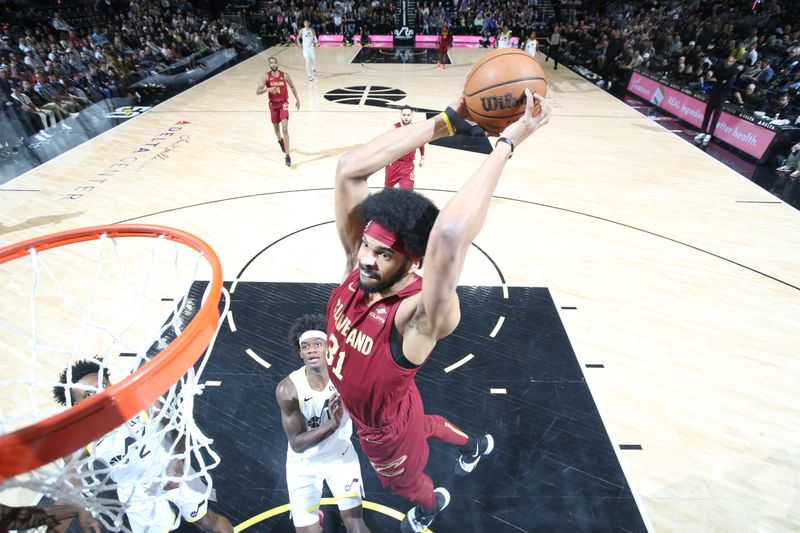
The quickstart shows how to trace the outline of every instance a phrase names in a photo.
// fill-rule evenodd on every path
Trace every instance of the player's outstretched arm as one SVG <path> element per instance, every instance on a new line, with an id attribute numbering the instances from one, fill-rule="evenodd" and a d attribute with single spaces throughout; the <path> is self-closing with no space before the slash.
<path id="1" fill-rule="evenodd" d="M 331 420 L 310 431 L 307 432 L 306 423 L 298 405 L 297 390 L 291 380 L 287 377 L 280 382 L 276 389 L 276 397 L 281 413 L 281 422 L 290 446 L 295 452 L 300 453 L 317 444 L 337 431 L 342 416 L 341 405 L 338 395 L 334 395 L 329 403 L 329 410 L 331 414 Z"/>
<path id="2" fill-rule="evenodd" d="M 78 518 L 80 527 L 84 533 L 101 533 L 100 523 L 86 511 L 73 505 L 56 503 L 51 505 L 22 507 L 10 507 L 0 504 L 0 527 L 7 529 L 28 529 L 47 525 L 49 530 L 54 530 L 63 522 L 68 526 L 67 520 Z"/>
<path id="3" fill-rule="evenodd" d="M 428 241 L 424 262 L 425 271 L 419 312 L 425 317 L 423 333 L 435 341 L 449 334 L 457 326 L 459 318 L 458 301 L 455 292 L 468 248 L 483 227 L 491 198 L 507 161 L 512 154 L 512 146 L 505 142 L 497 142 L 495 148 L 478 170 L 443 208 L 437 218 Z M 526 88 L 527 103 L 525 112 L 519 120 L 509 126 L 501 133 L 501 137 L 509 140 L 514 146 L 518 146 L 534 132 L 549 121 L 550 112 L 548 103 L 540 96 L 531 94 Z M 461 100 L 452 108 L 463 111 L 463 94 Z M 542 106 L 539 116 L 533 116 L 534 105 Z"/>

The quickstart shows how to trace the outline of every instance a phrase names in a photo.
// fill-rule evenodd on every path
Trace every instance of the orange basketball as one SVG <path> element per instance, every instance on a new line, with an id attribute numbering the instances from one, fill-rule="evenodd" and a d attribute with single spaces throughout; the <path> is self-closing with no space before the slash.
<path id="1" fill-rule="evenodd" d="M 524 112 L 526 104 L 524 89 L 527 88 L 533 93 L 545 96 L 547 91 L 547 82 L 543 69 L 531 55 L 522 50 L 510 48 L 493 50 L 484 55 L 472 68 L 466 76 L 465 98 L 468 111 L 473 120 L 479 124 L 490 134 L 499 134 L 507 126 L 517 120 Z M 534 109 L 534 114 L 538 114 L 540 110 L 538 106 Z"/>

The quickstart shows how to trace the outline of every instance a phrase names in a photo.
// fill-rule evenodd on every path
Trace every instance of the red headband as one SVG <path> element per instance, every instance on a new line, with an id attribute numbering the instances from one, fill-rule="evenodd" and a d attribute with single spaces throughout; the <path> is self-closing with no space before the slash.
<path id="1" fill-rule="evenodd" d="M 368 222 L 365 227 L 363 233 L 384 245 L 415 260 L 419 259 L 419 257 L 407 251 L 400 236 L 394 232 L 385 228 L 373 219 Z"/>

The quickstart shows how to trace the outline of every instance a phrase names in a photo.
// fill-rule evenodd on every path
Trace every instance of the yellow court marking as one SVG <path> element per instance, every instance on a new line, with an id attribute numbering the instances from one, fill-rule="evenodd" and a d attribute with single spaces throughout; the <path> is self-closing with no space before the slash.
<path id="1" fill-rule="evenodd" d="M 254 352 L 251 348 L 248 348 L 244 351 L 252 358 L 261 365 L 268 369 L 271 367 L 271 364 L 262 358 Z"/>
<path id="2" fill-rule="evenodd" d="M 504 316 L 500 316 L 496 325 L 492 332 L 490 333 L 490 337 L 493 338 L 495 337 L 501 328 L 504 323 L 505 318 Z"/>
<path id="3" fill-rule="evenodd" d="M 443 372 L 448 373 L 465 364 L 474 358 L 474 354 L 470 353 L 458 361 L 445 368 Z"/>
<path id="4" fill-rule="evenodd" d="M 252 526 L 270 518 L 289 511 L 289 504 L 284 504 L 257 515 L 234 527 L 234 531 L 238 533 Z M 400 521 L 404 518 L 405 514 L 401 512 L 381 504 L 364 500 L 362 504 L 365 509 L 380 513 Z M 336 498 L 322 498 L 319 505 L 336 505 Z M 431 529 L 425 529 L 424 532 L 433 533 Z"/>

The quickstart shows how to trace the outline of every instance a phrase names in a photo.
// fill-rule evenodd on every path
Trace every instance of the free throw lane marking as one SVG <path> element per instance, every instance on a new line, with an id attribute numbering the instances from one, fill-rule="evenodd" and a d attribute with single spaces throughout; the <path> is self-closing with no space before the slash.
<path id="1" fill-rule="evenodd" d="M 289 511 L 289 504 L 284 504 L 257 515 L 234 527 L 234 532 L 239 533 L 247 529 L 258 523 L 278 515 Z M 400 521 L 404 518 L 405 514 L 392 508 L 371 501 L 363 500 L 362 504 L 365 509 L 380 513 Z M 320 505 L 336 505 L 335 498 L 321 498 Z M 434 533 L 429 528 L 425 532 Z"/>
<path id="2" fill-rule="evenodd" d="M 227 319 L 229 327 L 232 333 L 237 331 L 233 318 L 232 311 L 229 310 L 227 314 Z"/>
<path id="3" fill-rule="evenodd" d="M 490 393 L 492 394 L 503 395 L 507 394 L 507 389 L 505 388 L 490 388 Z"/>

